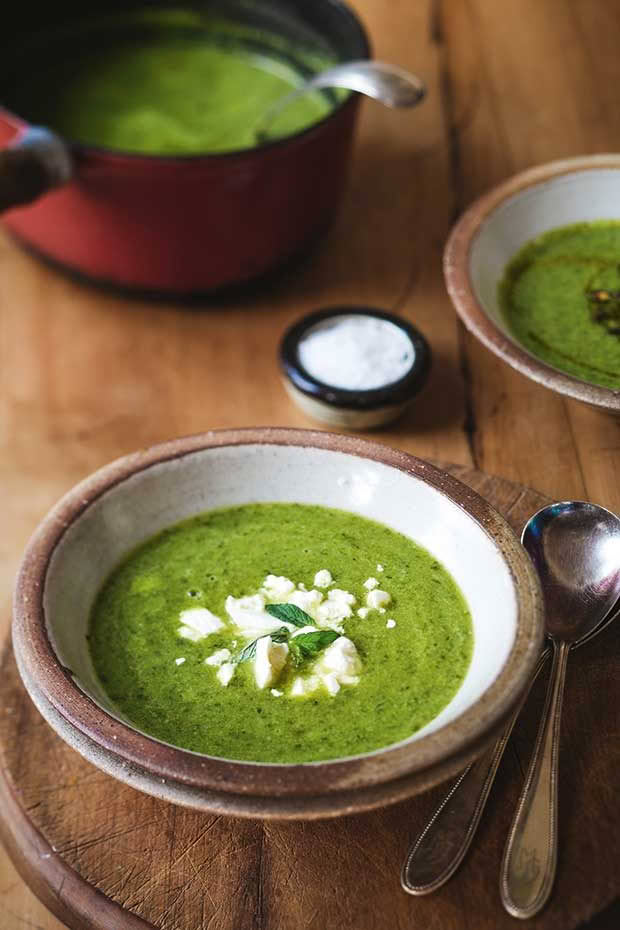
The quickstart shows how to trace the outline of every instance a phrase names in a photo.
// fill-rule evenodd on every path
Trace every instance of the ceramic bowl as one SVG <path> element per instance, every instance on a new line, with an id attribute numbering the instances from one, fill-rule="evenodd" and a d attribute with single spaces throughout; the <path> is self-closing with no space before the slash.
<path id="1" fill-rule="evenodd" d="M 403 799 L 450 776 L 487 747 L 523 694 L 539 655 L 543 635 L 542 596 L 533 566 L 507 523 L 482 498 L 450 476 L 407 454 L 352 438 L 318 432 L 275 429 L 212 432 L 159 445 L 113 462 L 72 489 L 39 525 L 26 550 L 17 581 L 14 606 L 13 643 L 20 674 L 36 706 L 58 734 L 94 764 L 116 778 L 163 799 L 207 811 L 249 817 L 312 818 L 345 814 Z M 409 739 L 376 752 L 333 761 L 291 765 L 234 762 L 186 751 L 144 735 L 115 715 L 93 671 L 86 640 L 89 613 L 98 590 L 111 569 L 139 543 L 170 524 L 207 510 L 252 501 L 293 501 L 339 507 L 383 522 L 423 545 L 446 566 L 463 590 L 473 618 L 475 644 L 471 665 L 457 694 L 438 716 Z"/>
<path id="2" fill-rule="evenodd" d="M 620 219 L 620 156 L 610 154 L 587 156 L 554 162 L 533 168 L 515 176 L 477 200 L 466 212 L 453 229 L 445 249 L 444 268 L 447 287 L 454 306 L 466 326 L 483 344 L 518 371 L 535 381 L 559 393 L 618 414 L 620 410 L 620 391 L 597 385 L 560 371 L 533 355 L 516 341 L 505 325 L 498 299 L 498 285 L 510 260 L 527 241 L 555 227 L 582 221 L 601 219 Z"/>
<path id="3" fill-rule="evenodd" d="M 403 414 L 426 383 L 431 365 L 431 351 L 425 336 L 404 318 L 375 308 L 342 306 L 322 309 L 306 315 L 296 322 L 285 332 L 280 345 L 279 360 L 285 388 L 298 407 L 309 417 L 333 428 L 357 430 L 374 429 L 393 421 Z M 335 321 L 353 317 L 366 317 L 381 321 L 401 331 L 410 343 L 413 357 L 410 369 L 399 379 L 369 390 L 345 389 L 319 380 L 305 368 L 300 358 L 300 343 L 312 331 L 331 324 Z"/>

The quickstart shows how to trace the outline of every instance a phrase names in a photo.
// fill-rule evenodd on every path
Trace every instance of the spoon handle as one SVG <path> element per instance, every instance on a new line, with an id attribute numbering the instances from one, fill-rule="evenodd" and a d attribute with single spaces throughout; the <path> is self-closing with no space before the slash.
<path id="1" fill-rule="evenodd" d="M 19 134 L 11 144 L 0 152 L 0 213 L 15 206 L 27 205 L 42 195 L 70 180 L 73 170 L 71 154 L 62 139 L 50 130 L 43 127 L 31 126 Z"/>
<path id="2" fill-rule="evenodd" d="M 411 847 L 404 862 L 401 877 L 401 883 L 404 890 L 411 894 L 420 896 L 434 892 L 448 881 L 464 859 L 476 832 L 495 778 L 497 770 L 515 724 L 535 680 L 543 668 L 551 650 L 547 647 L 541 655 L 530 684 L 500 737 L 490 750 L 467 767 L 454 784 L 415 843 Z"/>
<path id="3" fill-rule="evenodd" d="M 534 750 L 505 849 L 501 868 L 500 893 L 505 908 L 513 916 L 524 919 L 533 916 L 541 910 L 550 895 L 555 876 L 557 857 L 558 757 L 562 700 L 567 662 L 570 646 L 567 642 L 554 643 L 553 662 L 547 696 Z"/>
<path id="4" fill-rule="evenodd" d="M 424 97 L 427 91 L 424 82 L 417 76 L 395 65 L 373 60 L 361 60 L 347 62 L 320 72 L 270 105 L 265 111 L 253 129 L 258 139 L 265 139 L 269 128 L 277 117 L 293 102 L 310 91 L 319 89 L 338 88 L 354 91 L 377 100 L 390 107 L 409 107 L 417 105 Z"/>

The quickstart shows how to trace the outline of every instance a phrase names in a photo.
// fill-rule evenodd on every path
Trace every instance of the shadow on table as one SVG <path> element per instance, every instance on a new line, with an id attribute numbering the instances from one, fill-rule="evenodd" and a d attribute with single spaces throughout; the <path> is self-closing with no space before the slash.
<path id="1" fill-rule="evenodd" d="M 19 247 L 35 260 L 63 276 L 68 280 L 94 293 L 103 296 L 133 301 L 137 304 L 146 302 L 163 306 L 172 306 L 180 310 L 197 311 L 221 310 L 230 307 L 237 309 L 256 309 L 255 302 L 290 287 L 292 282 L 310 265 L 327 233 L 323 229 L 311 242 L 304 244 L 303 248 L 287 257 L 274 268 L 257 276 L 210 291 L 180 292 L 156 290 L 147 288 L 124 286 L 106 279 L 99 279 L 57 261 L 16 237 L 11 237 Z"/>
<path id="2" fill-rule="evenodd" d="M 429 432 L 456 422 L 464 422 L 466 418 L 466 401 L 463 377 L 458 367 L 458 362 L 444 353 L 433 351 L 432 366 L 428 382 L 422 391 L 414 400 L 410 408 L 393 426 L 390 431 L 399 436 Z"/>

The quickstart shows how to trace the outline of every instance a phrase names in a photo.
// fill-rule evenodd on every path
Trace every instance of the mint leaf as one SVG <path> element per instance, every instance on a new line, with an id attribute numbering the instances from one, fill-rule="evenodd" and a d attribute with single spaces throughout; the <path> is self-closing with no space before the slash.
<path id="1" fill-rule="evenodd" d="M 341 634 L 332 630 L 318 630 L 300 634 L 291 638 L 289 642 L 290 651 L 293 662 L 296 666 L 300 665 L 306 660 L 313 657 L 341 636 Z"/>
<path id="2" fill-rule="evenodd" d="M 232 661 L 237 664 L 254 658 L 256 653 L 256 648 L 258 641 L 268 635 L 271 636 L 272 641 L 276 643 L 282 643 L 287 641 L 290 632 L 284 627 L 272 633 L 259 637 L 243 648 L 237 656 L 233 657 Z"/>
<path id="3" fill-rule="evenodd" d="M 280 620 L 300 628 L 309 625 L 314 625 L 314 621 L 312 617 L 296 605 L 288 603 L 281 603 L 277 604 L 267 604 L 265 608 L 266 612 Z"/>
<path id="4" fill-rule="evenodd" d="M 258 640 L 254 640 L 241 650 L 232 660 L 235 663 L 239 663 L 250 660 L 255 657 L 256 651 L 256 647 Z"/>

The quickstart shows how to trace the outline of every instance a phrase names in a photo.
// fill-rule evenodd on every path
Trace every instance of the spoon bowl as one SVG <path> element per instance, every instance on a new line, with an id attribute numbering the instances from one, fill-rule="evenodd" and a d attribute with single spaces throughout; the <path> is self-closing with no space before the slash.
<path id="1" fill-rule="evenodd" d="M 545 626 L 548 637 L 573 643 L 589 634 L 608 613 L 620 595 L 620 520 L 616 515 L 601 507 L 587 502 L 572 501 L 557 503 L 544 507 L 530 518 L 522 533 L 522 542 L 533 561 L 542 583 L 546 614 Z"/>

